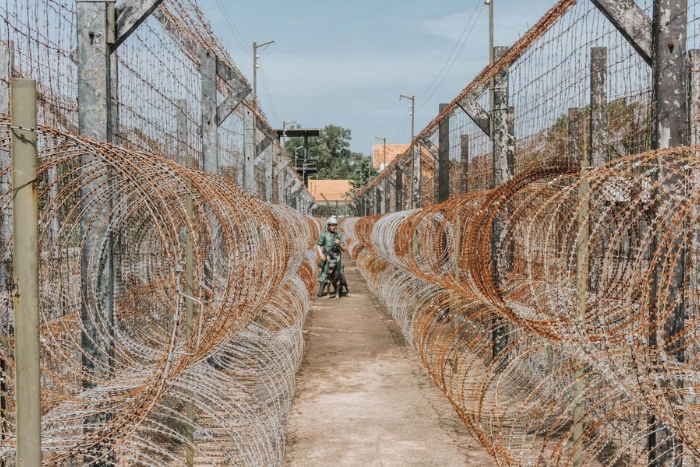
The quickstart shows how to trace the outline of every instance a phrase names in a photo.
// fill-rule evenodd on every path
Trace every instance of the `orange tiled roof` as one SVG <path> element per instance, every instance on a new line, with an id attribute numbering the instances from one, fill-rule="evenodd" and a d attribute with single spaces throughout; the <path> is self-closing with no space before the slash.
<path id="1" fill-rule="evenodd" d="M 386 165 L 389 165 L 399 154 L 403 154 L 411 146 L 408 144 L 386 144 Z M 373 144 L 373 155 L 372 159 L 374 167 L 380 170 L 384 168 L 384 144 Z"/>
<path id="2" fill-rule="evenodd" d="M 317 203 L 321 204 L 326 202 L 326 198 L 330 202 L 345 202 L 346 200 L 345 194 L 351 189 L 350 180 L 309 180 L 308 190 L 314 198 Z"/>

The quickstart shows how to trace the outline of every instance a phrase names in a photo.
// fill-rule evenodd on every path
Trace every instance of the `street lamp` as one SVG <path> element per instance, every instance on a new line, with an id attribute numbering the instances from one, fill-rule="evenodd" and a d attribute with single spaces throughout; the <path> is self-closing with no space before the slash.
<path id="1" fill-rule="evenodd" d="M 383 141 L 383 166 L 382 170 L 384 170 L 385 167 L 386 169 L 386 138 L 376 137 L 374 138 L 377 140 Z"/>
<path id="2" fill-rule="evenodd" d="M 295 121 L 283 121 L 283 137 L 286 138 L 286 126 L 289 124 L 297 124 L 297 122 Z"/>
<path id="3" fill-rule="evenodd" d="M 297 168 L 297 152 L 298 150 L 303 148 L 304 147 L 303 145 L 301 146 L 295 147 L 293 151 L 294 159 L 295 171 Z"/>
<path id="4" fill-rule="evenodd" d="M 254 41 L 253 46 L 254 72 L 253 75 L 253 90 L 256 100 L 257 98 L 257 70 L 259 67 L 258 62 L 259 56 L 257 53 L 257 49 L 267 46 L 275 42 L 274 40 L 271 40 L 258 44 Z M 253 161 L 257 156 L 257 146 L 256 123 L 256 117 L 253 111 Z"/>
<path id="5" fill-rule="evenodd" d="M 285 141 L 283 142 L 286 142 L 286 127 L 289 124 L 293 124 L 291 123 L 297 124 L 297 122 L 295 121 L 283 121 L 283 133 L 282 137 L 285 138 Z"/>
<path id="6" fill-rule="evenodd" d="M 415 111 L 415 96 L 409 96 L 401 94 L 400 96 L 400 100 L 404 100 L 403 99 L 411 101 L 411 108 L 410 106 L 411 112 L 410 111 L 411 118 L 411 142 L 413 141 L 414 137 L 414 133 Z"/>

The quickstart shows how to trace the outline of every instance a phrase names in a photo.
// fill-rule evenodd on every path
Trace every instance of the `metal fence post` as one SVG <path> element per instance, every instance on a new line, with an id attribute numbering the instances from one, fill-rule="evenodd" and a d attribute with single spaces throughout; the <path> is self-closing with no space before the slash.
<path id="1" fill-rule="evenodd" d="M 13 272 L 16 289 L 14 296 L 15 324 L 16 412 L 17 464 L 26 467 L 41 467 L 41 389 L 39 319 L 39 255 L 38 232 L 38 195 L 36 187 L 37 175 L 37 132 L 36 81 L 23 79 L 13 79 L 11 83 L 11 111 L 12 125 L 24 129 L 12 128 L 12 139 L 13 225 L 14 253 Z"/>

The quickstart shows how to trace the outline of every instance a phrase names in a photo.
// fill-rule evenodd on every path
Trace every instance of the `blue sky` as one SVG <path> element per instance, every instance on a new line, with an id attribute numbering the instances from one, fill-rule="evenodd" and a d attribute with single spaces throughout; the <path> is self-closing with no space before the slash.
<path id="1" fill-rule="evenodd" d="M 366 0 L 316 2 L 297 0 L 272 0 L 256 2 L 237 0 L 199 0 L 199 5 L 242 72 L 252 81 L 252 43 L 274 39 L 275 43 L 259 53 L 262 73 L 258 75 L 258 92 L 262 106 L 272 125 L 281 129 L 283 120 L 296 121 L 308 128 L 320 128 L 330 123 L 352 129 L 352 149 L 368 155 L 376 137 L 386 137 L 388 143 L 409 143 L 410 137 L 409 102 L 399 100 L 399 94 L 416 95 L 416 134 L 436 116 L 439 103 L 451 101 L 488 62 L 488 9 L 481 0 L 398 1 Z M 495 45 L 511 45 L 554 4 L 555 0 L 495 0 Z"/>

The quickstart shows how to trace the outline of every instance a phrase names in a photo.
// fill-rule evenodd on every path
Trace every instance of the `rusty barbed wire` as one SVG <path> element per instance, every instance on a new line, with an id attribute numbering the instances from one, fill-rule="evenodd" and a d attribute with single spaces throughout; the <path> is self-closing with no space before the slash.
<path id="1" fill-rule="evenodd" d="M 294 375 L 303 353 L 302 325 L 309 306 L 309 291 L 314 285 L 312 246 L 321 226 L 286 206 L 263 204 L 223 177 L 184 168 L 173 161 L 152 154 L 140 153 L 79 137 L 45 126 L 39 132 L 40 162 L 38 172 L 41 265 L 42 423 L 45 464 L 82 463 L 85 456 L 99 451 L 109 464 L 185 465 L 184 446 L 194 447 L 196 465 L 214 465 L 220 462 L 248 465 L 281 465 L 284 451 L 284 428 L 294 392 Z M 12 302 L 10 292 L 3 293 L 0 318 L 9 341 L 2 348 L 4 425 L 0 458 L 13 465 L 14 433 L 13 409 Z M 115 245 L 114 288 L 114 315 L 98 300 L 97 323 L 81 313 L 81 262 L 87 262 L 89 290 L 97 290 L 109 279 L 105 267 L 107 242 Z M 184 284 L 185 238 L 193 237 L 195 300 L 193 339 L 185 341 Z M 109 357 L 103 358 L 85 350 L 86 326 L 97 328 L 98 341 L 89 343 Z M 0 121 L 0 151 L 9 152 L 9 121 Z M 79 226 L 86 221 L 100 251 L 83 250 L 88 235 Z M 0 217 L 10 208 L 12 189 L 0 193 Z M 195 404 L 195 422 L 188 421 L 183 412 L 187 400 Z M 188 222 L 185 199 L 192 196 L 194 219 Z M 99 216 L 88 206 L 113 206 Z M 186 439 L 185 429 L 193 424 L 193 441 Z M 2 246 L 5 254 L 12 255 L 12 241 Z M 89 184 L 95 188 L 86 194 L 78 189 Z M 92 371 L 85 366 L 85 358 L 93 359 Z"/>
<path id="2" fill-rule="evenodd" d="M 667 445 L 669 437 L 683 442 L 683 450 L 665 454 L 665 460 L 696 466 L 700 461 L 696 394 L 700 384 L 697 357 L 700 344 L 698 302 L 697 175 L 700 165 L 700 148 L 689 147 L 650 152 L 611 161 L 604 167 L 579 173 L 569 164 L 521 175 L 496 190 L 459 195 L 444 203 L 416 210 L 345 221 L 351 252 L 372 289 L 384 300 L 406 337 L 420 355 L 437 385 L 445 392 L 473 435 L 503 465 L 568 465 L 572 462 L 576 371 L 583 364 L 583 457 L 585 465 L 655 465 L 649 454 L 649 434 L 658 433 L 657 446 Z M 584 314 L 578 312 L 577 248 L 584 228 L 589 232 L 585 255 L 590 274 L 586 285 Z M 503 325 L 494 316 L 508 321 L 507 348 L 494 356 L 494 332 Z M 667 285 L 682 264 L 685 278 L 677 297 Z M 680 332 L 668 330 L 676 326 L 678 301 L 683 299 L 684 311 Z M 494 238 L 493 220 L 503 219 L 501 235 Z M 588 213 L 585 225 L 575 219 L 584 205 Z M 491 253 L 494 240 L 499 254 L 495 259 Z"/>

